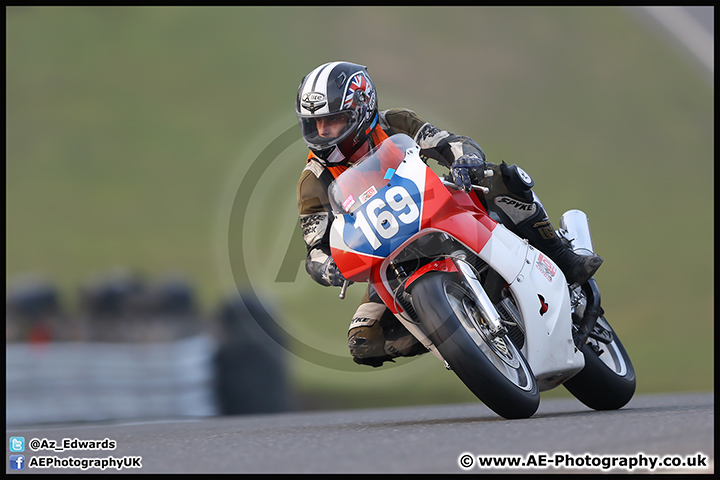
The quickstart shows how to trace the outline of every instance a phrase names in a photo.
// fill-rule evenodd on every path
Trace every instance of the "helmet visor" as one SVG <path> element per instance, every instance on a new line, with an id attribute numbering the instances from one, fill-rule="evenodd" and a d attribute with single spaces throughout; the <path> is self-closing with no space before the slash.
<path id="1" fill-rule="evenodd" d="M 336 145 L 350 135 L 355 129 L 358 123 L 356 112 L 349 110 L 336 113 L 309 117 L 303 116 L 298 116 L 301 128 L 302 135 L 305 141 L 310 148 L 320 150 Z"/>

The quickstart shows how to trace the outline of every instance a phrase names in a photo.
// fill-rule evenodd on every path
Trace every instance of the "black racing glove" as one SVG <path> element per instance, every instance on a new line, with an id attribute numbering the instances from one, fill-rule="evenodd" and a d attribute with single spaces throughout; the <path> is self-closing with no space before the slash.
<path id="1" fill-rule="evenodd" d="M 483 180 L 486 167 L 485 160 L 479 155 L 475 153 L 471 153 L 460 156 L 451 166 L 451 171 L 454 183 L 468 193 L 472 188 L 472 184 L 478 184 Z"/>

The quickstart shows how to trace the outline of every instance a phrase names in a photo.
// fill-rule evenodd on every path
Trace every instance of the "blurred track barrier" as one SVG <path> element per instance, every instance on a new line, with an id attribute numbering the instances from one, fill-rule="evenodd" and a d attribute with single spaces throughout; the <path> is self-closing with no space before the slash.
<path id="1" fill-rule="evenodd" d="M 6 424 L 32 424 L 120 419 L 159 418 L 194 416 L 208 416 L 219 414 L 214 392 L 214 373 L 213 360 L 216 350 L 215 341 L 208 335 L 203 334 L 176 341 L 160 343 L 113 343 L 51 342 L 40 345 L 28 343 L 6 344 Z"/>
<path id="2" fill-rule="evenodd" d="M 79 312 L 72 315 L 63 309 L 58 289 L 47 279 L 27 277 L 8 290 L 6 306 L 6 421 L 8 425 L 110 420 L 191 417 L 279 412 L 294 409 L 287 373 L 286 349 L 281 333 L 275 330 L 265 306 L 254 296 L 235 294 L 224 299 L 209 318 L 196 307 L 193 287 L 183 277 L 167 277 L 151 283 L 124 271 L 115 271 L 96 277 L 79 289 Z"/>

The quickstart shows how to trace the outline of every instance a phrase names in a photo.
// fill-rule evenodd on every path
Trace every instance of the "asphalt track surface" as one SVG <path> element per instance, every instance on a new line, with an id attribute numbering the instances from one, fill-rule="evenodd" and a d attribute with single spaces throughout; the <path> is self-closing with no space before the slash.
<path id="1" fill-rule="evenodd" d="M 714 471 L 714 395 L 710 393 L 637 396 L 622 410 L 598 412 L 591 410 L 572 398 L 542 400 L 538 412 L 530 419 L 506 420 L 496 415 L 480 402 L 467 404 L 316 412 L 303 412 L 194 419 L 170 419 L 140 422 L 20 427 L 6 430 L 6 442 L 14 435 L 26 438 L 25 472 L 5 470 L 9 473 L 81 473 L 81 467 L 39 469 L 28 464 L 35 457 L 79 458 L 140 457 L 141 468 L 119 470 L 123 473 L 490 473 L 553 473 L 566 472 L 589 473 L 646 473 L 651 471 L 639 464 L 630 469 L 629 461 L 639 462 L 654 458 L 700 465 L 654 469 L 656 473 L 708 473 Z M 114 450 L 31 451 L 32 439 L 56 441 L 59 446 L 64 439 L 97 440 L 111 439 L 117 443 Z M 525 468 L 478 467 L 480 455 L 513 456 L 529 463 Z M 116 473 L 117 469 L 88 468 L 85 473 Z M 604 471 L 602 462 L 610 462 L 613 457 L 616 464 L 619 468 Z M 473 464 L 467 470 L 459 464 L 466 453 Z"/>

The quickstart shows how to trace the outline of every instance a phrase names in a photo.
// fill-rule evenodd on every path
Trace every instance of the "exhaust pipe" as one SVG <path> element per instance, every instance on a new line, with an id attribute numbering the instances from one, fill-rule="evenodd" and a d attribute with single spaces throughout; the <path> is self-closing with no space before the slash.
<path id="1" fill-rule="evenodd" d="M 575 253 L 581 255 L 590 255 L 594 253 L 588 217 L 585 213 L 579 210 L 569 210 L 562 215 L 558 232 L 560 236 L 566 239 Z M 576 347 L 579 351 L 587 340 L 595 325 L 598 318 L 602 313 L 600 292 L 593 277 L 582 287 L 586 294 L 587 304 L 583 316 L 573 333 L 573 339 Z"/>
<path id="2" fill-rule="evenodd" d="M 580 210 L 569 210 L 562 215 L 560 221 L 558 234 L 568 240 L 574 252 L 580 255 L 592 255 L 594 251 L 588 217 L 585 213 Z"/>

